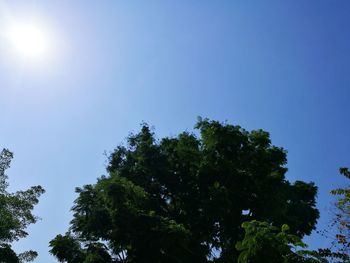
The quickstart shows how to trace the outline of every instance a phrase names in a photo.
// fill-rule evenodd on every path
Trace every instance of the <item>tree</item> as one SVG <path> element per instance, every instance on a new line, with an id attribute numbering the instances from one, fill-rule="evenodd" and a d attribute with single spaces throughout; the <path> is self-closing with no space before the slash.
<path id="1" fill-rule="evenodd" d="M 306 248 L 306 246 L 298 236 L 290 234 L 288 225 L 283 225 L 280 229 L 266 222 L 261 222 L 254 220 L 253 221 L 245 222 L 242 225 L 245 231 L 245 236 L 243 241 L 237 243 L 236 246 L 237 250 L 241 252 L 238 258 L 238 263 L 263 263 L 267 262 L 282 263 L 327 263 L 328 261 L 314 251 L 302 250 L 297 250 L 298 247 L 302 248 Z"/>
<path id="2" fill-rule="evenodd" d="M 72 209 L 74 213 L 70 231 L 64 236 L 58 236 L 50 242 L 51 253 L 63 262 L 87 262 L 88 255 L 99 253 L 108 254 L 111 262 L 236 262 L 239 254 L 235 247 L 236 243 L 243 239 L 244 231 L 240 224 L 254 219 L 271 223 L 279 227 L 287 223 L 290 227 L 290 233 L 301 238 L 313 230 L 319 214 L 315 206 L 316 185 L 299 181 L 292 184 L 285 179 L 286 150 L 272 145 L 268 133 L 262 130 L 248 132 L 240 127 L 200 118 L 196 125 L 200 135 L 184 132 L 175 137 L 157 140 L 148 125 L 143 124 L 140 133 L 129 135 L 126 146 L 118 146 L 109 158 L 108 175 L 100 177 L 96 184 L 85 186 L 76 190 L 79 195 Z M 74 250 L 68 255 L 65 251 L 64 247 L 70 247 Z"/>
<path id="3" fill-rule="evenodd" d="M 337 200 L 335 204 L 335 215 L 332 224 L 331 229 L 335 226 L 336 232 L 334 237 L 328 237 L 333 239 L 332 248 L 324 249 L 320 249 L 320 253 L 325 256 L 338 262 L 350 263 L 350 197 L 350 187 L 345 187 L 332 190 L 331 194 L 337 197 Z M 350 173 L 348 169 L 343 167 L 339 169 L 340 174 L 350 180 Z"/>
<path id="4" fill-rule="evenodd" d="M 9 150 L 5 149 L 0 152 L 0 263 L 15 263 L 27 261 L 32 261 L 38 254 L 34 251 L 27 251 L 16 255 L 11 246 L 11 243 L 29 235 L 25 230 L 27 226 L 36 222 L 38 218 L 31 213 L 34 207 L 38 202 L 39 197 L 44 191 L 41 186 L 35 186 L 25 191 L 20 191 L 13 193 L 9 193 L 7 190 L 8 187 L 7 176 L 5 172 L 10 166 L 13 155 Z"/>

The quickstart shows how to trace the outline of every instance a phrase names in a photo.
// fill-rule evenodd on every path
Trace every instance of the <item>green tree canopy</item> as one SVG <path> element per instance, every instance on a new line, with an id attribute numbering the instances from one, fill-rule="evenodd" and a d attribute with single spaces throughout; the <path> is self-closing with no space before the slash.
<path id="1" fill-rule="evenodd" d="M 261 222 L 254 220 L 253 221 L 245 222 L 242 225 L 245 231 L 245 236 L 243 241 L 237 243 L 236 246 L 237 250 L 241 252 L 238 259 L 238 263 L 264 263 L 268 262 L 281 263 L 326 263 L 329 262 L 316 252 L 315 251 L 301 250 L 297 250 L 298 248 L 305 248 L 306 246 L 298 236 L 290 234 L 288 225 L 284 225 L 279 229 L 266 222 Z"/>
<path id="2" fill-rule="evenodd" d="M 9 150 L 5 149 L 0 152 L 0 263 L 15 263 L 27 261 L 32 261 L 38 254 L 34 251 L 27 251 L 17 255 L 11 247 L 11 243 L 29 235 L 25 230 L 29 224 L 35 223 L 38 219 L 32 213 L 33 208 L 38 202 L 39 197 L 44 191 L 41 186 L 35 186 L 25 191 L 20 191 L 13 193 L 9 193 L 7 190 L 8 187 L 7 176 L 5 172 L 10 166 L 13 155 Z"/>
<path id="3" fill-rule="evenodd" d="M 262 130 L 248 132 L 241 127 L 200 118 L 195 126 L 199 131 L 198 135 L 187 132 L 180 133 L 177 137 L 157 139 L 149 126 L 143 124 L 140 132 L 129 136 L 126 145 L 118 146 L 109 158 L 108 175 L 100 177 L 96 184 L 85 186 L 76 190 L 79 195 L 72 209 L 74 213 L 70 231 L 63 236 L 59 235 L 51 241 L 51 253 L 63 262 L 101 262 L 90 260 L 94 257 L 105 257 L 105 262 L 237 262 L 239 252 L 235 247 L 236 243 L 244 238 L 244 231 L 241 227 L 242 223 L 253 219 L 268 222 L 278 227 L 288 223 L 290 229 L 290 233 L 300 238 L 311 233 L 320 214 L 315 206 L 315 198 L 317 190 L 313 183 L 299 181 L 292 183 L 286 180 L 286 150 L 272 145 L 268 133 Z"/>

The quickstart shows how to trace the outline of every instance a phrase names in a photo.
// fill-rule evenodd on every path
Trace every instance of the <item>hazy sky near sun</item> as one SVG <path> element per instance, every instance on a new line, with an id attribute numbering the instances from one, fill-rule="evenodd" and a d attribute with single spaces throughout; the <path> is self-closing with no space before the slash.
<path id="1" fill-rule="evenodd" d="M 33 249 L 39 251 L 38 263 L 56 262 L 48 253 L 48 243 L 55 235 L 66 231 L 71 217 L 70 209 L 75 198 L 74 188 L 94 181 L 105 172 L 106 157 L 102 153 L 111 151 L 132 131 L 137 131 L 142 120 L 154 126 L 158 137 L 175 135 L 184 130 L 191 131 L 198 115 L 239 125 L 249 130 L 262 128 L 270 132 L 273 143 L 288 150 L 288 179 L 314 181 L 319 187 L 318 205 L 321 210 L 321 229 L 327 222 L 327 210 L 331 200 L 328 193 L 330 189 L 344 183 L 337 171 L 340 166 L 349 166 L 350 62 L 350 1 L 331 1 L 205 1 L 180 0 L 172 1 L 67 1 L 0 0 L 0 30 L 4 29 L 9 19 L 20 20 L 33 19 L 50 34 L 51 51 L 39 60 L 22 59 L 15 55 L 5 38 L 0 38 L 0 147 L 10 148 L 15 154 L 12 166 L 8 171 L 12 191 L 39 184 L 47 190 L 34 212 L 43 219 L 29 228 L 30 236 L 16 245 L 17 250 Z M 315 246 L 322 246 L 326 242 L 315 235 L 308 239 Z"/>

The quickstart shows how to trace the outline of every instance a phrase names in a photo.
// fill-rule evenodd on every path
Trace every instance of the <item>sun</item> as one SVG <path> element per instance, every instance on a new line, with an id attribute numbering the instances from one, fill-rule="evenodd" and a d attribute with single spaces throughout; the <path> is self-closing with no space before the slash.
<path id="1" fill-rule="evenodd" d="M 39 27 L 35 25 L 31 24 L 15 24 L 10 27 L 8 31 L 8 37 L 13 47 L 18 54 L 26 58 L 42 58 L 47 54 L 49 45 L 48 37 L 46 36 L 44 31 Z"/>

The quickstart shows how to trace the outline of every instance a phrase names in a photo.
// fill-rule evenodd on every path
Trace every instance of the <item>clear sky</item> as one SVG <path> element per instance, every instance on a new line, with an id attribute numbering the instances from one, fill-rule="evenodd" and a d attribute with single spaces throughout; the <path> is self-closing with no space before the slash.
<path id="1" fill-rule="evenodd" d="M 76 196 L 73 191 L 75 187 L 95 182 L 96 178 L 105 173 L 106 158 L 102 153 L 112 151 L 132 131 L 137 131 L 142 120 L 154 126 L 158 137 L 175 135 L 182 130 L 192 131 L 197 116 L 238 124 L 249 130 L 262 128 L 270 132 L 273 143 L 288 150 L 288 180 L 314 181 L 319 187 L 318 205 L 321 211 L 320 230 L 327 225 L 330 204 L 329 189 L 345 183 L 338 174 L 338 167 L 350 165 L 349 113 L 350 81 L 350 4 L 349 0 L 269 1 L 206 1 L 178 0 L 140 1 L 36 0 L 0 0 L 0 29 L 5 27 L 8 19 L 19 20 L 34 19 L 45 29 L 51 40 L 47 56 L 40 60 L 22 59 L 14 54 L 5 38 L 0 38 L 0 147 L 7 147 L 16 154 L 8 173 L 12 190 L 20 190 L 36 184 L 42 185 L 46 190 L 35 210 L 42 220 L 28 229 L 31 236 L 15 245 L 18 250 L 33 249 L 41 253 L 35 262 L 42 263 L 56 262 L 48 253 L 48 243 L 55 235 L 66 231 L 71 218 L 70 209 Z M 315 234 L 307 241 L 316 247 L 326 244 L 325 240 Z"/>

